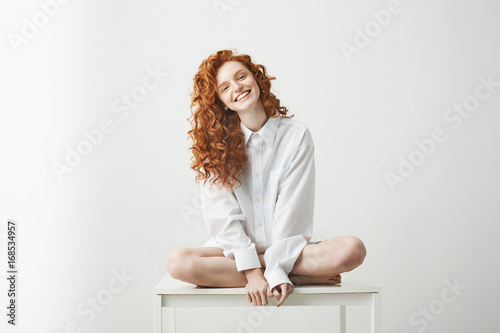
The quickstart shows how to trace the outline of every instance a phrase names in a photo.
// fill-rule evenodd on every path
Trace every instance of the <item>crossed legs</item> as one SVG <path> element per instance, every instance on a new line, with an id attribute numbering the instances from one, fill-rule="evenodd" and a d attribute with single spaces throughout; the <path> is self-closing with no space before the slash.
<path id="1" fill-rule="evenodd" d="M 309 284 L 336 284 L 341 282 L 340 273 L 351 271 L 362 263 L 366 255 L 366 248 L 361 240 L 352 236 L 346 236 L 328 239 L 319 243 L 306 245 L 288 276 L 294 285 Z M 171 252 L 167 258 L 166 267 L 172 277 L 179 280 L 201 286 L 214 287 L 245 287 L 247 283 L 245 272 L 237 272 L 235 261 L 224 256 L 222 249 L 215 247 L 197 247 L 195 248 L 178 248 Z M 264 271 L 265 267 L 263 255 L 258 255 Z"/>

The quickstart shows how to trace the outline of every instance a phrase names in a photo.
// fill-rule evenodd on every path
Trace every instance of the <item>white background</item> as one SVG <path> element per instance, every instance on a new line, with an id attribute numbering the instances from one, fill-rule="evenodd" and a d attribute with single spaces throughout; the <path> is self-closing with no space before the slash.
<path id="1" fill-rule="evenodd" d="M 389 1 L 231 1 L 227 11 L 218 13 L 212 0 L 180 1 L 71 1 L 56 8 L 46 22 L 39 1 L 2 1 L 0 11 L 0 169 L 0 235 L 2 276 L 6 275 L 6 232 L 8 218 L 18 222 L 18 315 L 16 328 L 6 323 L 7 281 L 3 277 L 0 284 L 1 332 L 69 332 L 65 325 L 75 325 L 75 332 L 152 332 L 152 289 L 166 272 L 165 259 L 176 247 L 201 246 L 209 237 L 199 213 L 187 133 L 192 79 L 202 60 L 219 49 L 232 48 L 251 55 L 255 62 L 264 64 L 274 77 L 273 90 L 296 119 L 308 125 L 315 141 L 317 174 L 314 239 L 354 234 L 365 242 L 368 252 L 364 265 L 344 275 L 342 280 L 382 286 L 383 332 L 497 332 L 500 328 L 497 316 L 498 305 L 500 188 L 499 127 L 500 87 L 498 83 L 458 127 L 442 118 L 451 107 L 473 101 L 481 77 L 500 83 L 499 5 L 498 1 L 402 0 L 385 27 L 377 23 L 372 13 L 387 9 Z M 337 325 L 330 309 L 314 308 L 300 312 L 284 307 L 255 328 L 255 332 L 299 332 L 307 328 L 323 333 Z M 180 332 L 237 332 L 237 312 L 221 311 L 180 313 Z M 95 130 L 106 117 L 114 126 L 78 165 L 58 179 L 53 164 L 64 164 L 69 150 L 86 144 L 83 131 Z M 149 67 L 170 73 L 127 115 L 113 112 L 112 104 L 141 85 Z M 411 157 L 420 164 L 391 189 L 385 175 L 388 171 L 397 175 L 400 162 Z M 421 154 L 415 141 L 428 140 L 435 129 L 441 129 L 446 138 L 427 155 Z M 11 41 L 14 33 L 20 38 L 28 23 L 38 19 L 39 28 L 16 47 Z M 99 296 L 105 303 L 91 318 L 89 301 Z M 353 331 L 365 332 L 364 319 L 350 316 Z M 342 51 L 341 43 L 362 46 L 348 58 Z M 359 29 L 371 28 L 367 45 L 360 45 Z M 114 280 L 114 274 L 124 272 L 130 277 L 123 286 Z M 453 294 L 446 282 L 463 286 Z M 109 283 L 123 290 L 111 294 Z"/>

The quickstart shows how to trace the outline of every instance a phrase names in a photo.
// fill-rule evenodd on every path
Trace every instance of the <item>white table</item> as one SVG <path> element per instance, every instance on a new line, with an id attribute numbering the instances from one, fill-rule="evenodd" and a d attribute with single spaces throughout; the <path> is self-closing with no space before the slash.
<path id="1" fill-rule="evenodd" d="M 176 333 L 176 307 L 255 307 L 247 301 L 244 288 L 199 288 L 194 285 L 171 278 L 167 272 L 154 289 L 154 333 Z M 346 333 L 346 305 L 371 305 L 371 333 L 381 333 L 381 287 L 358 285 L 351 285 L 342 283 L 341 285 L 329 286 L 322 285 L 296 286 L 292 295 L 289 296 L 282 306 L 340 306 L 340 327 L 342 333 Z M 162 309 L 168 310 L 168 322 L 162 321 Z M 268 306 L 275 306 L 268 302 Z"/>

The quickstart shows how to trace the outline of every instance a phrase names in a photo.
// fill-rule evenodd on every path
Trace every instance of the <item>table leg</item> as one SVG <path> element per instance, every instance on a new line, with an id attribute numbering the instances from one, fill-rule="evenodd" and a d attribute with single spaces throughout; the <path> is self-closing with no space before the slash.
<path id="1" fill-rule="evenodd" d="M 381 333 L 381 294 L 379 293 L 373 293 L 372 296 L 371 318 L 371 332 L 374 333 Z"/>
<path id="2" fill-rule="evenodd" d="M 174 333 L 176 332 L 176 328 L 175 319 L 176 321 L 175 314 L 175 307 L 168 307 L 168 318 L 169 316 L 168 323 L 168 333 Z"/>
<path id="3" fill-rule="evenodd" d="M 162 333 L 162 321 L 161 308 L 161 304 L 162 296 L 160 295 L 154 295 L 154 301 L 153 299 L 154 307 L 154 324 L 153 322 L 154 329 L 154 333 Z"/>
<path id="4" fill-rule="evenodd" d="M 346 333 L 346 307 L 345 305 L 341 305 L 340 308 L 340 332 L 342 333 Z"/>

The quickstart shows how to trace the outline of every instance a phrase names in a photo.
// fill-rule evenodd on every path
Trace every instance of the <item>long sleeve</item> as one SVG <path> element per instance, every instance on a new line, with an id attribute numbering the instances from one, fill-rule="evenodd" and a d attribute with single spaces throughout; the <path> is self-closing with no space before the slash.
<path id="1" fill-rule="evenodd" d="M 266 251 L 264 258 L 266 265 L 264 275 L 271 289 L 278 285 L 286 282 L 293 285 L 288 276 L 301 252 L 312 236 L 315 184 L 314 146 L 312 138 L 308 130 L 304 134 L 303 138 L 295 156 L 291 162 L 280 183 L 274 214 L 274 223 L 272 229 L 272 245 Z"/>
<path id="2" fill-rule="evenodd" d="M 201 210 L 210 235 L 223 249 L 224 256 L 235 260 L 238 271 L 261 267 L 254 242 L 249 238 L 245 232 L 245 215 L 243 214 L 240 206 L 232 191 L 225 188 L 218 188 L 208 183 L 201 182 Z"/>

